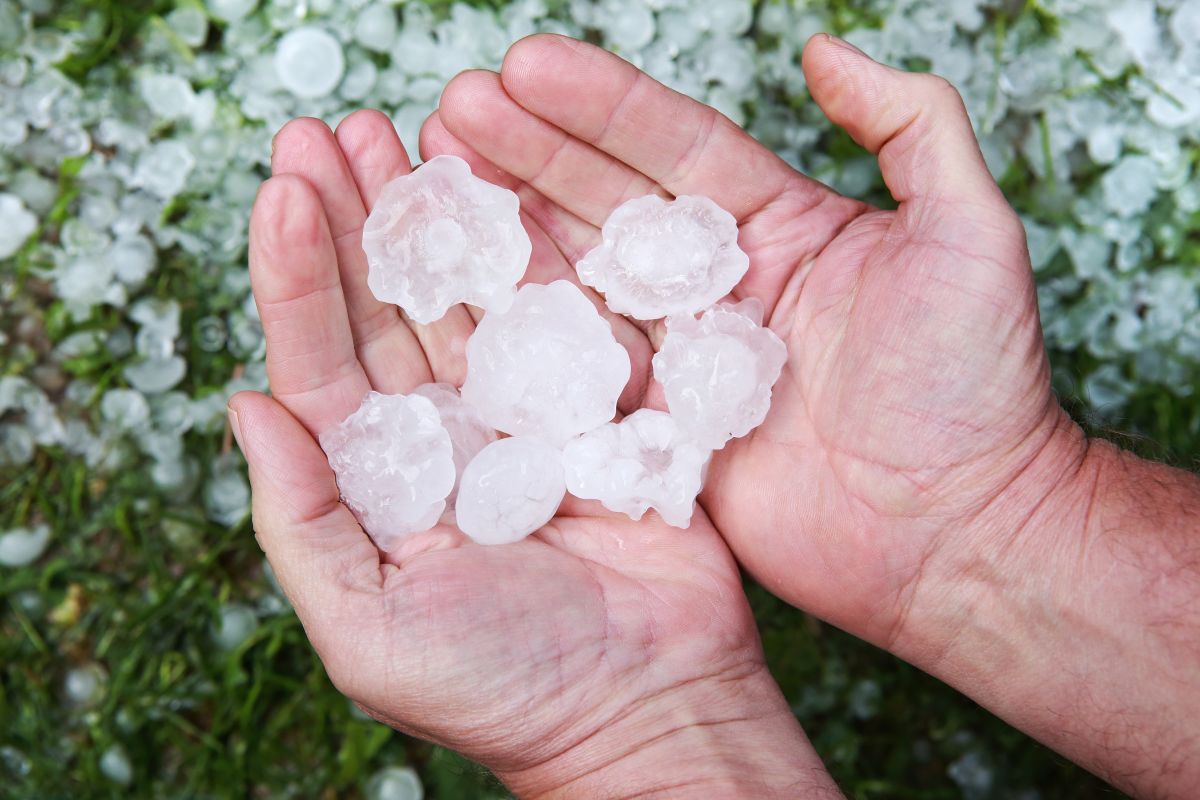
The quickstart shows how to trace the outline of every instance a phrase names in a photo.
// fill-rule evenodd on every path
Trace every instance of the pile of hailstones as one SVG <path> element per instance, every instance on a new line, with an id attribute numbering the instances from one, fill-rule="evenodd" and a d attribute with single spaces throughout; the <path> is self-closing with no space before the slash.
<path id="1" fill-rule="evenodd" d="M 363 230 L 363 246 L 369 261 L 368 285 L 379 299 L 400 306 L 416 323 L 434 323 L 456 303 L 470 303 L 487 311 L 466 344 L 467 376 L 461 392 L 446 384 L 425 384 L 407 395 L 368 394 L 357 411 L 320 438 L 345 501 L 381 550 L 393 549 L 404 536 L 433 528 L 449 510 L 462 533 L 485 545 L 518 541 L 551 521 L 567 491 L 638 520 L 651 507 L 671 526 L 688 528 L 711 454 L 763 422 L 787 352 L 783 342 L 762 324 L 762 307 L 756 300 L 720 304 L 748 270 L 749 259 L 738 246 L 736 220 L 711 200 L 697 196 L 637 198 L 617 208 L 602 227 L 602 242 L 576 265 L 581 281 L 602 293 L 610 310 L 642 320 L 666 319 L 667 334 L 652 363 L 654 375 L 663 387 L 669 412 L 641 409 L 614 424 L 617 402 L 632 373 L 629 356 L 591 300 L 570 281 L 516 286 L 530 261 L 531 243 L 520 221 L 517 195 L 474 176 L 463 159 L 441 155 L 385 187 Z"/>

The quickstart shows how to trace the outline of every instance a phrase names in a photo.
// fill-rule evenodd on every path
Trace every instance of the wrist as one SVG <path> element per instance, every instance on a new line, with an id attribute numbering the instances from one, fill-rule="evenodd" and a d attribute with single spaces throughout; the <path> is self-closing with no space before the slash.
<path id="1" fill-rule="evenodd" d="M 932 555 L 907 605 L 906 620 L 892 651 L 966 693 L 1020 729 L 1131 793 L 1167 797 L 1181 796 L 1200 779 L 1200 744 L 1191 735 L 1200 707 L 1200 559 L 1196 550 L 1200 528 L 1200 482 L 1186 473 L 1144 461 L 1103 441 L 1090 441 L 1064 415 L 1047 444 L 1011 484 Z"/>
<path id="2" fill-rule="evenodd" d="M 541 763 L 515 771 L 493 770 L 516 795 L 523 798 L 592 797 L 621 798 L 668 796 L 672 798 L 706 797 L 842 797 L 809 743 L 773 679 L 761 666 L 750 674 L 687 683 L 636 704 L 574 747 Z"/>

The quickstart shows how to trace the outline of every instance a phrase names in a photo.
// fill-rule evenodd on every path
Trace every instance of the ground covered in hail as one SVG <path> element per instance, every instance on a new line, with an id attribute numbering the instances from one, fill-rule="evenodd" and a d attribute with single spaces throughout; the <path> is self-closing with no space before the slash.
<path id="1" fill-rule="evenodd" d="M 266 169 L 271 135 L 290 117 L 306 113 L 334 122 L 358 106 L 382 107 L 410 144 L 447 79 L 465 67 L 496 67 L 510 42 L 533 31 L 561 31 L 607 45 L 667 83 L 720 109 L 802 170 L 858 197 L 887 204 L 874 161 L 826 122 L 807 96 L 797 54 L 811 32 L 834 31 L 885 62 L 942 73 L 961 88 L 992 170 L 1026 223 L 1059 396 L 1090 429 L 1159 458 L 1191 465 L 1200 444 L 1200 179 L 1200 0 L 828 0 L 824 2 L 636 0 L 519 0 L 508 2 L 273 0 L 0 0 L 0 720 L 0 784 L 14 798 L 81 795 L 483 797 L 505 794 L 486 774 L 446 751 L 416 742 L 360 716 L 329 684 L 249 534 L 244 466 L 224 426 L 225 399 L 239 388 L 264 388 L 262 333 L 249 296 L 245 257 L 247 212 Z M 1091 798 L 1099 784 L 930 678 L 750 588 L 771 666 L 816 746 L 847 793 L 854 797 Z"/>

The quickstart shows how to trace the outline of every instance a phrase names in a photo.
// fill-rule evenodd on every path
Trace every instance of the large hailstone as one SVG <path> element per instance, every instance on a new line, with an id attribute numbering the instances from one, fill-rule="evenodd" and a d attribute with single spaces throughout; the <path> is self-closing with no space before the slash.
<path id="1" fill-rule="evenodd" d="M 705 470 L 711 451 L 694 443 L 680 428 L 669 413 L 643 408 L 618 423 L 609 423 L 569 442 L 564 449 L 563 458 L 568 490 L 577 497 L 599 500 L 606 508 L 639 521 L 648 508 L 654 507 L 666 523 L 679 528 L 689 528 L 696 497 L 702 487 Z"/>
<path id="2" fill-rule="evenodd" d="M 450 437 L 456 474 L 456 482 L 446 501 L 448 507 L 454 508 L 458 490 L 458 482 L 466 467 L 483 448 L 497 439 L 496 431 L 484 421 L 477 410 L 463 401 L 458 392 L 452 385 L 443 383 L 433 383 L 420 385 L 411 393 L 424 397 L 432 402 L 439 413 L 442 423 Z"/>
<path id="3" fill-rule="evenodd" d="M 429 530 L 445 510 L 446 500 L 456 481 L 451 440 L 433 403 L 418 395 L 386 395 L 371 391 L 366 395 L 360 407 L 337 427 L 320 435 L 320 443 L 336 476 L 342 499 L 355 513 L 363 527 L 381 550 L 391 550 L 404 535 Z"/>
<path id="4" fill-rule="evenodd" d="M 510 435 L 540 437 L 560 447 L 571 438 L 612 420 L 618 398 L 630 378 L 631 366 L 627 352 L 615 339 L 610 326 L 576 285 L 561 279 L 548 285 L 528 284 L 520 289 L 511 308 L 504 314 L 488 313 L 479 323 L 466 348 L 468 371 L 461 395 L 491 426 Z"/>
<path id="5" fill-rule="evenodd" d="M 552 519 L 565 495 L 565 488 L 561 452 L 541 439 L 525 437 L 512 437 L 496 441 L 484 448 L 467 467 L 463 474 L 456 509 L 456 523 L 461 531 L 480 544 L 504 544 L 519 541 L 540 528 Z"/>
<path id="6" fill-rule="evenodd" d="M 585 255 L 576 266 L 581 281 L 603 293 L 610 309 L 645 321 L 670 315 L 696 313 L 725 297 L 747 272 L 750 260 L 737 244 L 738 230 L 735 218 L 711 200 L 701 196 L 681 196 L 670 202 L 651 194 L 626 202 L 613 211 L 602 227 L 602 243 Z"/>
<path id="7" fill-rule="evenodd" d="M 672 316 L 667 321 L 667 333 L 660 350 L 653 358 L 654 377 L 663 385 L 669 410 L 681 428 L 703 447 L 720 450 L 730 438 L 743 436 L 763 422 L 770 405 L 772 387 L 778 378 L 787 356 L 786 346 L 772 331 L 761 326 L 763 307 L 756 299 L 747 299 L 735 305 L 721 304 L 708 310 L 698 320 L 690 315 Z"/>
<path id="8" fill-rule="evenodd" d="M 511 307 L 517 281 L 523 276 L 531 255 L 531 242 L 519 218 L 519 200 L 513 192 L 473 176 L 467 163 L 456 156 L 443 155 L 435 157 L 410 174 L 396 178 L 385 186 L 364 226 L 362 245 L 368 260 L 368 285 L 378 299 L 401 306 L 415 322 L 426 324 L 441 318 L 452 305 L 465 302 L 500 313 Z"/>
<path id="9" fill-rule="evenodd" d="M 335 37 L 323 28 L 315 26 L 302 26 L 287 33 L 279 41 L 274 57 L 275 71 L 281 85 L 297 97 L 307 99 L 322 98 L 332 93 L 340 83 L 345 71 L 345 59 L 341 44 Z"/>

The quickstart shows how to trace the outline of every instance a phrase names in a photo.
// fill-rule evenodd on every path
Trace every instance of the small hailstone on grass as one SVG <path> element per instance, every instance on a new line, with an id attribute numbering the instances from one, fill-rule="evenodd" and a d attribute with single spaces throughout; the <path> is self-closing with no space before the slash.
<path id="1" fill-rule="evenodd" d="M 106 671 L 98 664 L 92 663 L 75 667 L 67 672 L 63 681 L 63 693 L 66 700 L 70 705 L 80 709 L 95 705 L 101 699 L 108 677 Z"/>
<path id="2" fill-rule="evenodd" d="M 460 530 L 478 543 L 492 545 L 519 541 L 542 527 L 553 518 L 566 492 L 561 451 L 542 440 L 528 437 L 511 437 L 496 441 L 484 448 L 468 465 L 462 477 L 456 509 L 456 521 Z"/>
<path id="3" fill-rule="evenodd" d="M 322 98 L 332 93 L 340 83 L 344 73 L 345 61 L 342 47 L 336 38 L 323 28 L 314 26 L 304 26 L 291 31 L 282 37 L 277 46 L 274 59 L 275 70 L 280 83 L 296 97 L 307 99 Z"/>
<path id="4" fill-rule="evenodd" d="M 533 247 L 519 217 L 519 200 L 513 192 L 473 176 L 465 160 L 444 154 L 428 161 L 411 174 L 398 177 L 385 186 L 363 228 L 363 249 L 368 257 L 368 285 L 378 299 L 400 305 L 414 321 L 425 324 L 441 318 L 452 305 L 464 302 L 502 313 L 512 305 L 517 281 L 523 276 Z"/>
<path id="5" fill-rule="evenodd" d="M 221 606 L 218 620 L 213 632 L 213 639 L 221 649 L 228 651 L 235 649 L 252 636 L 258 625 L 258 619 L 253 609 L 241 603 L 226 603 Z"/>
<path id="6" fill-rule="evenodd" d="M 457 389 L 450 384 L 433 383 L 420 385 L 411 392 L 430 400 L 438 411 L 441 421 L 451 439 L 456 477 L 455 485 L 447 499 L 447 506 L 453 509 L 458 491 L 458 483 L 466 467 L 483 448 L 497 439 L 496 431 L 485 422 L 477 410 L 463 401 Z"/>
<path id="7" fill-rule="evenodd" d="M 423 786 L 416 772 L 410 767 L 385 767 L 371 777 L 367 782 L 364 793 L 368 800 L 423 800 L 424 796 Z M 353 710 L 359 710 L 354 705 Z"/>
<path id="8" fill-rule="evenodd" d="M 27 565 L 38 559 L 45 550 L 50 538 L 50 527 L 43 524 L 31 528 L 17 527 L 0 534 L 0 565 L 8 567 L 18 567 Z"/>
<path id="9" fill-rule="evenodd" d="M 734 217 L 705 196 L 681 196 L 670 202 L 652 194 L 623 203 L 604 221 L 601 243 L 583 257 L 576 267 L 581 281 L 603 293 L 610 310 L 648 321 L 673 314 L 695 313 L 715 303 L 730 292 L 747 272 L 750 260 L 737 244 L 738 230 Z"/>
<path id="10" fill-rule="evenodd" d="M 427 530 L 435 524 L 446 507 L 445 501 L 456 482 L 452 443 L 434 403 L 419 395 L 387 395 L 369 391 L 358 409 L 336 427 L 322 433 L 319 439 L 335 474 L 342 497 L 379 548 L 386 551 L 393 548 L 403 536 Z"/>
<path id="11" fill-rule="evenodd" d="M 127 785 L 131 783 L 133 778 L 133 769 L 126 751 L 120 744 L 113 744 L 102 755 L 99 762 L 99 767 L 102 774 L 115 783 L 122 785 Z"/>
<path id="12" fill-rule="evenodd" d="M 787 356 L 786 345 L 769 329 L 761 326 L 763 310 L 758 300 L 748 299 L 735 305 L 721 304 L 708 310 L 698 319 L 688 315 L 671 316 L 667 321 L 667 333 L 660 350 L 652 359 L 655 378 L 662 384 L 671 415 L 683 430 L 696 441 L 706 447 L 719 450 L 730 438 L 744 436 L 764 421 L 770 405 L 772 387 L 778 378 Z"/>
<path id="13" fill-rule="evenodd" d="M 4 220 L 0 227 L 0 259 L 8 258 L 16 254 L 38 227 L 37 217 L 27 209 L 19 196 L 0 192 L 0 220 Z"/>
<path id="14" fill-rule="evenodd" d="M 679 528 L 689 528 L 696 497 L 702 487 L 704 473 L 711 451 L 692 442 L 668 413 L 642 408 L 619 423 L 609 423 L 567 443 L 563 456 L 568 491 L 577 497 L 598 500 L 608 509 L 639 520 L 648 508 L 655 508 L 666 523 Z"/>
<path id="15" fill-rule="evenodd" d="M 616 340 L 609 325 L 576 285 L 562 279 L 548 285 L 528 284 L 521 288 L 511 308 L 504 314 L 486 313 L 466 345 L 467 375 L 461 395 L 493 427 L 510 435 L 538 437 L 560 446 L 574 436 L 612 420 L 618 399 L 631 375 L 629 354 Z"/>

